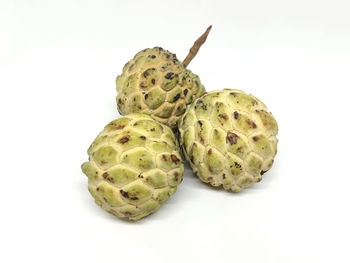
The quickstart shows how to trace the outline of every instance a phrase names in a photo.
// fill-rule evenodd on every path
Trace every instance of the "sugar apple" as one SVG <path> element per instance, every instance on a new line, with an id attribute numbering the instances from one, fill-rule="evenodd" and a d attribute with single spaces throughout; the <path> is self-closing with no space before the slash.
<path id="1" fill-rule="evenodd" d="M 142 114 L 134 113 L 110 122 L 96 138 L 88 149 L 89 161 L 82 164 L 81 168 L 88 178 L 88 189 L 97 204 L 107 211 L 119 217 L 131 220 L 137 220 L 154 212 L 176 191 L 178 185 L 182 180 L 184 168 L 179 150 L 178 144 L 171 129 L 165 125 L 158 123 L 149 116 Z"/>
<path id="2" fill-rule="evenodd" d="M 183 64 L 177 59 L 175 55 L 164 49 L 159 47 L 149 49 L 145 49 L 139 52 L 124 66 L 122 74 L 117 77 L 116 82 L 116 87 L 118 94 L 116 98 L 118 110 L 122 115 L 138 112 L 147 114 L 156 120 L 173 128 L 177 126 L 177 122 L 184 113 L 188 104 L 203 94 L 205 90 L 198 76 L 185 68 Z"/>
<path id="3" fill-rule="evenodd" d="M 209 183 L 213 186 L 218 187 L 222 185 L 225 190 L 231 190 L 234 192 L 238 192 L 255 182 L 259 182 L 262 178 L 262 174 L 270 169 L 277 151 L 277 140 L 276 136 L 278 131 L 277 123 L 271 113 L 267 111 L 266 106 L 258 99 L 239 90 L 214 91 L 207 93 L 193 103 L 188 109 L 182 118 L 179 123 L 180 141 L 184 155 L 189 162 L 192 169 L 203 182 Z"/>

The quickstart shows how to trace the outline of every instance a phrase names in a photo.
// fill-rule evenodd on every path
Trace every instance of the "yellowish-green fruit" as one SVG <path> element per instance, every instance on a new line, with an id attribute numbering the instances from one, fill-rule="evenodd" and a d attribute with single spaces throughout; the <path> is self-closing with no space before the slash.
<path id="1" fill-rule="evenodd" d="M 82 164 L 82 171 L 88 176 L 88 189 L 97 204 L 107 211 L 121 218 L 126 218 L 130 220 L 138 220 L 156 211 L 176 190 L 177 186 L 182 180 L 184 169 L 177 142 L 171 129 L 167 126 L 157 122 L 147 115 L 136 113 L 120 118 L 109 123 L 97 137 L 88 149 L 89 161 Z"/>
<path id="2" fill-rule="evenodd" d="M 118 94 L 116 99 L 118 110 L 122 115 L 139 112 L 147 114 L 156 120 L 173 128 L 177 126 L 177 122 L 184 113 L 188 105 L 205 92 L 204 86 L 201 83 L 199 77 L 188 70 L 183 65 L 176 57 L 176 55 L 159 47 L 142 50 L 124 66 L 122 74 L 116 78 L 116 87 Z"/>
<path id="3" fill-rule="evenodd" d="M 258 182 L 262 179 L 262 174 L 270 169 L 277 151 L 277 139 L 278 125 L 271 113 L 267 110 L 266 106 L 258 99 L 239 90 L 229 90 L 215 91 L 207 93 L 193 103 L 188 109 L 179 123 L 180 141 L 185 157 L 190 163 L 192 169 L 203 182 L 208 183 L 215 187 L 223 186 L 224 189 L 238 192 L 247 187 L 253 183 Z"/>

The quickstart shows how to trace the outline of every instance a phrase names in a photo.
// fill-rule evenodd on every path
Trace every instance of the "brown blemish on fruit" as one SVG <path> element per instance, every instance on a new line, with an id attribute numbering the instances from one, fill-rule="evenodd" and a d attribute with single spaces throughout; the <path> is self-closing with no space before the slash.
<path id="1" fill-rule="evenodd" d="M 181 161 L 173 154 L 171 154 L 171 160 L 176 164 L 177 164 Z"/>
<path id="2" fill-rule="evenodd" d="M 212 149 L 209 149 L 208 152 L 209 155 L 212 154 Z"/>
<path id="3" fill-rule="evenodd" d="M 203 103 L 202 108 L 203 110 L 207 110 L 207 106 L 204 104 Z"/>
<path id="4" fill-rule="evenodd" d="M 183 92 L 184 94 L 185 97 L 187 95 L 188 91 L 186 88 Z"/>
<path id="5" fill-rule="evenodd" d="M 170 72 L 165 75 L 165 79 L 169 79 L 172 80 L 175 76 L 176 75 L 172 72 Z"/>
<path id="6" fill-rule="evenodd" d="M 166 163 L 167 159 L 166 155 L 162 155 L 163 160 L 164 160 Z"/>
<path id="7" fill-rule="evenodd" d="M 145 178 L 140 174 L 139 173 L 138 178 Z M 149 179 L 148 177 L 147 179 Z"/>
<path id="8" fill-rule="evenodd" d="M 257 136 L 255 136 L 251 139 L 253 139 L 253 141 L 257 142 L 260 138 Z"/>
<path id="9" fill-rule="evenodd" d="M 131 136 L 127 135 L 123 137 L 118 141 L 123 144 L 129 141 L 130 137 Z"/>
<path id="10" fill-rule="evenodd" d="M 234 113 L 234 119 L 236 119 L 237 120 L 239 116 L 239 114 L 236 110 Z"/>
<path id="11" fill-rule="evenodd" d="M 200 142 L 203 144 L 204 144 L 204 140 L 201 136 L 200 138 Z"/>
<path id="12" fill-rule="evenodd" d="M 134 200 L 138 200 L 140 198 L 136 197 L 132 197 L 129 199 Z"/>
<path id="13" fill-rule="evenodd" d="M 257 126 L 252 120 L 248 119 L 246 121 L 249 126 L 255 129 L 256 127 L 257 129 Z"/>
<path id="14" fill-rule="evenodd" d="M 122 129 L 126 126 L 124 125 L 120 125 L 115 128 L 117 129 Z"/>
<path id="15" fill-rule="evenodd" d="M 196 104 L 200 104 L 204 102 L 203 101 L 202 99 L 199 99 Z"/>
<path id="16" fill-rule="evenodd" d="M 120 190 L 121 195 L 126 198 L 129 198 L 129 196 L 128 192 L 126 192 L 122 190 Z"/>
<path id="17" fill-rule="evenodd" d="M 100 188 L 98 187 L 97 186 L 96 191 L 100 191 Z"/>
<path id="18" fill-rule="evenodd" d="M 175 171 L 174 176 L 175 181 L 178 181 L 178 176 L 180 175 L 176 172 Z"/>
<path id="19" fill-rule="evenodd" d="M 208 177 L 209 182 L 210 181 L 213 180 L 213 177 Z"/>
<path id="20" fill-rule="evenodd" d="M 154 132 L 155 130 L 155 128 L 151 128 L 150 131 Z"/>
<path id="21" fill-rule="evenodd" d="M 135 65 L 136 64 L 132 64 L 129 68 L 129 71 L 132 70 L 132 69 Z"/>
<path id="22" fill-rule="evenodd" d="M 145 140 L 146 140 L 146 137 L 144 136 L 140 136 L 140 139 Z"/>
<path id="23" fill-rule="evenodd" d="M 239 169 L 240 167 L 241 169 L 241 165 L 239 163 L 235 162 L 234 163 L 235 167 Z"/>
<path id="24" fill-rule="evenodd" d="M 228 119 L 228 116 L 225 114 L 219 114 L 218 116 L 223 119 L 226 120 Z"/>
<path id="25" fill-rule="evenodd" d="M 109 174 L 106 172 L 102 174 L 102 176 L 105 180 L 107 178 Z"/>
<path id="26" fill-rule="evenodd" d="M 174 64 L 176 64 L 178 60 L 175 54 L 173 54 L 173 60 L 172 60 Z"/>
<path id="27" fill-rule="evenodd" d="M 198 125 L 199 124 L 201 128 L 203 124 L 202 123 L 199 119 L 198 121 Z"/>
<path id="28" fill-rule="evenodd" d="M 223 179 L 226 179 L 226 175 L 224 174 L 222 174 Z"/>
<path id="29" fill-rule="evenodd" d="M 152 84 L 155 84 L 155 79 L 151 79 Z"/>
<path id="30" fill-rule="evenodd" d="M 145 94 L 144 98 L 147 100 L 148 96 L 148 94 Z"/>
<path id="31" fill-rule="evenodd" d="M 107 202 L 109 201 L 104 197 L 103 198 L 105 202 Z"/>
<path id="32" fill-rule="evenodd" d="M 262 175 L 268 171 L 262 171 L 261 170 L 260 175 Z"/>
<path id="33" fill-rule="evenodd" d="M 234 133 L 230 132 L 227 133 L 226 141 L 228 142 L 232 145 L 237 143 L 237 139 L 240 137 Z"/>
<path id="34" fill-rule="evenodd" d="M 131 212 L 130 212 L 126 211 L 128 212 L 124 212 L 122 213 L 126 216 L 131 216 L 132 215 Z"/>
<path id="35" fill-rule="evenodd" d="M 173 102 L 175 102 L 180 98 L 181 94 L 179 93 L 174 97 Z"/>

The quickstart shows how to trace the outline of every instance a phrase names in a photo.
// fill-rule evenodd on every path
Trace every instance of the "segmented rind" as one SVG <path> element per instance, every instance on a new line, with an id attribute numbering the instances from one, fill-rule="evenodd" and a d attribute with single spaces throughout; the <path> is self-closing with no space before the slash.
<path id="1" fill-rule="evenodd" d="M 176 187 L 182 180 L 184 168 L 175 136 L 170 128 L 153 120 L 150 116 L 135 113 L 110 122 L 96 138 L 88 149 L 89 161 L 82 164 L 82 171 L 88 176 L 88 189 L 97 204 L 107 211 L 119 217 L 131 220 L 137 220 L 154 212 L 176 191 Z"/>
<path id="2" fill-rule="evenodd" d="M 122 115 L 138 112 L 150 115 L 156 120 L 171 127 L 176 127 L 178 121 L 185 112 L 187 105 L 202 95 L 205 91 L 204 87 L 201 83 L 199 77 L 186 69 L 180 61 L 176 58 L 176 55 L 159 47 L 150 49 L 146 49 L 136 54 L 135 57 L 124 66 L 122 74 L 116 78 L 116 87 L 118 94 L 116 99 L 118 110 Z"/>
<path id="3" fill-rule="evenodd" d="M 278 125 L 271 113 L 267 111 L 266 106 L 258 99 L 239 90 L 224 90 L 222 91 L 214 91 L 207 93 L 198 99 L 189 107 L 179 123 L 180 143 L 186 158 L 189 162 L 192 169 L 203 182 L 209 183 L 213 186 L 218 187 L 222 185 L 224 189 L 238 192 L 252 184 L 262 179 L 262 174 L 270 169 L 277 151 L 277 139 Z"/>

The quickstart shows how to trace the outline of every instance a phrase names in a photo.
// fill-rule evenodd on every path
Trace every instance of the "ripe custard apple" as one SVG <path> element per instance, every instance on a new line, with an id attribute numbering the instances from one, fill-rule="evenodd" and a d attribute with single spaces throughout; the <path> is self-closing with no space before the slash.
<path id="1" fill-rule="evenodd" d="M 187 70 L 183 64 L 177 59 L 175 55 L 164 49 L 159 47 L 149 49 L 145 49 L 139 52 L 124 66 L 122 74 L 117 77 L 116 82 L 116 87 L 118 94 L 116 98 L 118 110 L 122 115 L 138 112 L 148 114 L 154 119 L 173 128 L 177 126 L 177 122 L 184 113 L 188 105 L 203 94 L 205 90 L 198 76 Z"/>
<path id="2" fill-rule="evenodd" d="M 126 218 L 130 220 L 138 220 L 156 211 L 176 190 L 182 179 L 184 169 L 177 142 L 171 129 L 167 126 L 157 122 L 147 115 L 134 113 L 110 122 L 96 138 L 88 149 L 89 161 L 82 164 L 81 168 L 88 178 L 88 189 L 97 204 L 107 211 L 121 218 Z"/>
<path id="3" fill-rule="evenodd" d="M 190 163 L 192 169 L 203 182 L 209 183 L 213 186 L 218 187 L 222 185 L 225 190 L 230 190 L 237 192 L 262 179 L 262 174 L 270 169 L 277 151 L 277 140 L 276 136 L 278 131 L 277 123 L 271 113 L 267 111 L 266 106 L 258 99 L 239 90 L 214 91 L 207 93 L 193 103 L 188 109 L 179 123 L 180 141 L 185 157 Z"/>

